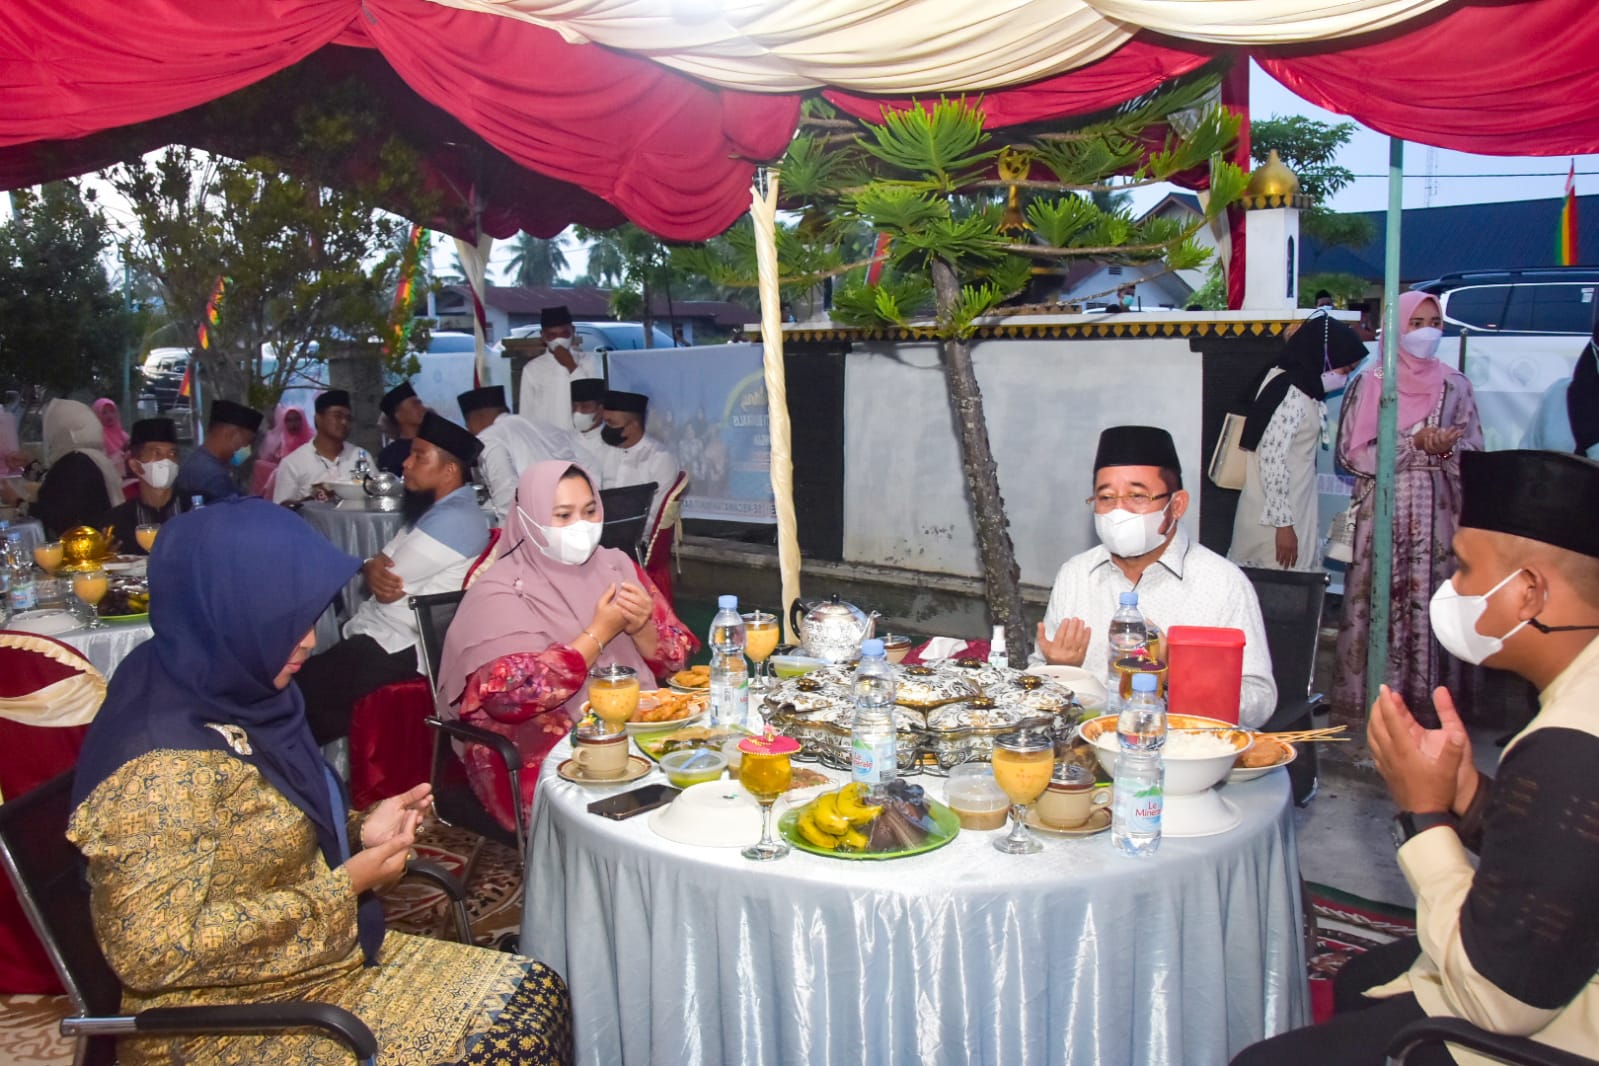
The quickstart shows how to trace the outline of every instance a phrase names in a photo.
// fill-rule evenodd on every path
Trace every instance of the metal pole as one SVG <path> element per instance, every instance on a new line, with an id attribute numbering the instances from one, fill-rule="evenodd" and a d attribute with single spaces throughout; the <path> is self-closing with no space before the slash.
<path id="1" fill-rule="evenodd" d="M 133 338 L 131 330 L 124 347 L 122 366 L 122 401 L 121 410 L 130 425 L 138 416 L 132 402 L 131 387 L 131 364 L 133 357 L 132 345 Z M 125 248 L 122 255 L 122 281 L 125 319 L 131 327 L 132 317 L 130 271 Z"/>
<path id="2" fill-rule="evenodd" d="M 1382 383 L 1380 403 L 1373 528 L 1371 605 L 1367 653 L 1366 686 L 1368 704 L 1376 699 L 1379 687 L 1387 679 L 1394 561 L 1393 550 L 1394 471 L 1397 447 L 1397 348 L 1400 329 L 1398 307 L 1402 205 L 1403 140 L 1390 138 L 1389 197 L 1386 222 L 1383 330 L 1382 335 Z"/>

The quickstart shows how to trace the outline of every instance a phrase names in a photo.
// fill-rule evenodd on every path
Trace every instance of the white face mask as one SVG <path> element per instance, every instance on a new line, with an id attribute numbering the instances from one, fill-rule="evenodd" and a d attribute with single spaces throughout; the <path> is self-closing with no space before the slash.
<path id="1" fill-rule="evenodd" d="M 1344 388 L 1348 380 L 1348 375 L 1336 371 L 1326 371 L 1321 376 L 1321 381 L 1324 393 L 1330 394 Z"/>
<path id="2" fill-rule="evenodd" d="M 1442 336 L 1441 328 L 1423 327 L 1401 334 L 1400 345 L 1405 351 L 1418 358 L 1425 359 L 1435 359 Z"/>
<path id="3" fill-rule="evenodd" d="M 1521 572 L 1518 568 L 1483 595 L 1462 595 L 1454 588 L 1453 577 L 1438 588 L 1429 603 L 1429 616 L 1434 635 L 1447 652 L 1465 662 L 1476 666 L 1503 649 L 1504 642 L 1527 625 L 1530 620 L 1521 622 L 1500 638 L 1479 633 L 1475 626 L 1487 608 L 1487 600 Z"/>
<path id="4" fill-rule="evenodd" d="M 572 423 L 576 431 L 580 433 L 589 433 L 599 425 L 600 417 L 598 413 L 585 413 L 575 410 L 572 414 Z"/>
<path id="5" fill-rule="evenodd" d="M 570 351 L 572 347 L 572 339 L 567 337 L 557 337 L 547 341 L 547 347 L 553 350 L 559 350 Z"/>
<path id="6" fill-rule="evenodd" d="M 579 520 L 562 527 L 546 526 L 534 521 L 528 513 L 518 505 L 517 510 L 523 521 L 540 532 L 546 540 L 546 545 L 536 545 L 547 558 L 568 565 L 581 565 L 591 557 L 599 544 L 603 528 L 601 523 L 584 520 Z"/>
<path id="7" fill-rule="evenodd" d="M 1132 558 L 1146 554 L 1159 546 L 1165 538 L 1160 528 L 1166 514 L 1166 508 L 1145 514 L 1139 514 L 1117 507 L 1108 513 L 1094 515 L 1095 531 L 1104 546 L 1114 555 L 1124 558 Z"/>
<path id="8" fill-rule="evenodd" d="M 167 489 L 174 484 L 180 466 L 175 460 L 163 459 L 140 464 L 139 477 L 144 483 L 155 489 Z"/>

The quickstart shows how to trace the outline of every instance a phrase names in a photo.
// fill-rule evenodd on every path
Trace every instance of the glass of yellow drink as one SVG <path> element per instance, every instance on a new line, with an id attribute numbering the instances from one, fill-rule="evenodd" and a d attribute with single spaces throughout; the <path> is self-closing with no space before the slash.
<path id="1" fill-rule="evenodd" d="M 34 560 L 46 573 L 53 574 L 60 567 L 64 559 L 64 547 L 61 541 L 56 540 L 37 545 L 32 550 Z"/>
<path id="2" fill-rule="evenodd" d="M 1052 738 L 1042 733 L 1015 732 L 1001 735 L 995 739 L 991 762 L 996 782 L 1011 801 L 1012 830 L 1009 834 L 993 843 L 996 849 L 1009 854 L 1031 854 L 1042 850 L 1042 846 L 1027 829 L 1025 823 L 1028 809 L 1048 788 L 1054 765 L 1054 747 Z"/>
<path id="3" fill-rule="evenodd" d="M 746 639 L 745 652 L 756 665 L 754 687 L 764 692 L 772 683 L 767 661 L 775 650 L 780 640 L 780 628 L 775 615 L 757 610 L 743 614 L 746 627 Z"/>
<path id="4" fill-rule="evenodd" d="M 93 608 L 104 598 L 108 590 L 108 580 L 105 571 L 99 568 L 75 571 L 72 576 L 72 593 Z M 99 628 L 104 626 L 96 610 L 92 610 L 89 628 Z"/>
<path id="5" fill-rule="evenodd" d="M 138 545 L 147 553 L 153 550 L 153 545 L 160 528 L 159 524 L 140 524 L 135 531 L 135 535 Z"/>
<path id="6" fill-rule="evenodd" d="M 789 787 L 791 780 L 791 755 L 800 748 L 792 738 L 772 734 L 769 727 L 762 736 L 746 738 L 739 742 L 740 762 L 739 780 L 762 807 L 763 827 L 761 840 L 740 853 L 746 858 L 756 861 L 774 860 L 788 854 L 790 848 L 772 834 L 772 808 L 776 801 Z"/>
<path id="7" fill-rule="evenodd" d="M 590 671 L 588 697 L 591 710 L 610 727 L 610 732 L 620 732 L 638 708 L 640 694 L 640 685 L 635 671 L 630 667 L 618 665 L 596 666 Z"/>

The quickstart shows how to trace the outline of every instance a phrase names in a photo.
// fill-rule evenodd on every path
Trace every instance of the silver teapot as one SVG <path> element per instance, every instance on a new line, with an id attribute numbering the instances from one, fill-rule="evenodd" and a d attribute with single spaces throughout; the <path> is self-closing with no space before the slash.
<path id="1" fill-rule="evenodd" d="M 859 658 L 861 642 L 872 636 L 879 615 L 875 612 L 868 613 L 851 604 L 844 602 L 835 594 L 826 601 L 795 600 L 790 609 L 790 622 L 809 655 L 835 663 L 851 662 Z"/>
<path id="2" fill-rule="evenodd" d="M 363 486 L 366 493 L 371 499 L 371 506 L 380 511 L 394 511 L 399 509 L 405 490 L 403 479 L 385 470 L 364 476 Z"/>

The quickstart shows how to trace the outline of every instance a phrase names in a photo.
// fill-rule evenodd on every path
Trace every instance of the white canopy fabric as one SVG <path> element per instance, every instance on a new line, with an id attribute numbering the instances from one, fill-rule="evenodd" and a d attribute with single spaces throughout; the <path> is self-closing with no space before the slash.
<path id="1" fill-rule="evenodd" d="M 594 43 L 649 58 L 712 84 L 749 91 L 794 92 L 823 86 L 868 93 L 959 92 L 1027 83 L 1103 59 L 1143 29 L 1193 41 L 1237 45 L 1280 44 L 1353 36 L 1393 26 L 1443 5 L 1449 0 L 974 0 L 774 0 L 432 0 L 442 5 L 514 18 L 553 30 L 571 43 Z"/>

